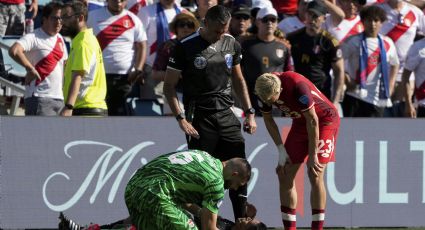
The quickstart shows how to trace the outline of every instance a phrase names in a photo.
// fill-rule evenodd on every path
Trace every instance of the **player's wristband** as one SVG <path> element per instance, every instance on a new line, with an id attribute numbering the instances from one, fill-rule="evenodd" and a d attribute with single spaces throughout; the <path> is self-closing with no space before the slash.
<path id="1" fill-rule="evenodd" d="M 284 144 L 279 144 L 278 146 L 277 144 L 278 154 L 278 164 L 282 166 L 284 165 L 288 157 L 288 155 L 284 146 L 282 145 Z"/>

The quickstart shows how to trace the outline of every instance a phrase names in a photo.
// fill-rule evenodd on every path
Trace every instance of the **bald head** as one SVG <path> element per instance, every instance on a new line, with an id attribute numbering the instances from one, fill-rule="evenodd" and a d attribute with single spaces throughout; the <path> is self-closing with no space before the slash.
<path id="1" fill-rule="evenodd" d="M 223 175 L 225 183 L 225 188 L 227 189 L 231 189 L 236 190 L 240 187 L 246 184 L 249 180 L 251 176 L 251 166 L 247 160 L 242 158 L 233 158 L 224 162 L 223 163 L 224 167 L 223 168 Z"/>

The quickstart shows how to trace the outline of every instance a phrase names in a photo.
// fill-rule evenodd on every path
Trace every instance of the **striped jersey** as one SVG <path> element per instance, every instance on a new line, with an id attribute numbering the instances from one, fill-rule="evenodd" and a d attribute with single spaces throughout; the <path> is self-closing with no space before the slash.
<path id="1" fill-rule="evenodd" d="M 22 47 L 25 53 L 25 55 L 38 72 L 42 80 L 35 79 L 28 85 L 26 85 L 25 98 L 28 98 L 33 96 L 59 99 L 63 100 L 63 94 L 62 90 L 63 84 L 63 78 L 65 61 L 68 57 L 68 54 L 64 44 L 64 40 L 60 34 L 57 34 L 52 36 L 46 33 L 42 28 L 38 28 L 32 33 L 26 34 L 17 41 Z"/>
<path id="2" fill-rule="evenodd" d="M 108 74 L 128 74 L 134 66 L 136 49 L 135 48 L 135 43 L 147 41 L 146 32 L 144 26 L 138 17 L 129 11 L 125 10 L 116 15 L 111 14 L 107 7 L 104 7 L 90 12 L 90 16 L 87 21 L 88 27 L 93 28 L 93 32 L 97 38 L 102 51 L 105 67 L 105 72 Z"/>

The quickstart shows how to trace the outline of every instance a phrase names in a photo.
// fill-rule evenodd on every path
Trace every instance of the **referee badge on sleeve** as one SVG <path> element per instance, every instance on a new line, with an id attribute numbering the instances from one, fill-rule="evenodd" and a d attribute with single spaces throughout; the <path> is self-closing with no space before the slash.
<path id="1" fill-rule="evenodd" d="M 425 58 L 425 48 L 423 48 L 419 50 L 419 55 L 421 58 Z"/>
<path id="2" fill-rule="evenodd" d="M 207 60 L 204 57 L 200 56 L 198 57 L 196 57 L 194 61 L 194 66 L 198 69 L 203 69 L 205 68 L 207 64 Z"/>
<path id="3" fill-rule="evenodd" d="M 232 66 L 233 62 L 233 58 L 232 54 L 226 54 L 225 57 L 225 59 L 227 67 L 228 68 L 230 69 Z"/>
<path id="4" fill-rule="evenodd" d="M 340 48 L 338 48 L 336 53 L 336 57 L 338 58 L 342 58 L 343 54 L 342 56 L 342 52 Z"/>

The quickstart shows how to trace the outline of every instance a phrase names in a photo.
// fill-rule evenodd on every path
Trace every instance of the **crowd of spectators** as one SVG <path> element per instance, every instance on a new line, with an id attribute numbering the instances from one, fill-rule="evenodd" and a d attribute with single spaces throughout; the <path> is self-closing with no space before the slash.
<path id="1" fill-rule="evenodd" d="M 103 109 L 92 115 L 124 116 L 132 114 L 126 98 L 135 97 L 142 101 L 154 101 L 162 107 L 161 115 L 172 114 L 163 92 L 163 82 L 166 75 L 168 59 L 177 43 L 203 26 L 206 11 L 214 5 L 225 5 L 232 15 L 228 33 L 237 39 L 242 49 L 241 70 L 247 84 L 249 96 L 253 106 L 258 112 L 259 103 L 253 89 L 256 78 L 266 72 L 294 71 L 303 74 L 339 108 L 340 116 L 351 117 L 423 117 L 425 108 L 425 21 L 423 1 L 410 0 L 240 0 L 107 0 L 98 7 L 99 2 L 81 1 L 89 11 L 87 17 L 76 15 L 67 15 L 59 2 L 50 2 L 41 9 L 42 26 L 31 33 L 25 34 L 26 19 L 33 19 L 38 13 L 37 0 L 27 3 L 23 0 L 0 0 L 0 36 L 17 35 L 22 36 L 9 51 L 9 55 L 27 69 L 25 101 L 26 115 L 71 115 L 65 110 Z M 62 33 L 76 19 L 87 25 L 78 31 L 71 31 L 75 37 L 70 36 L 74 45 L 76 36 L 84 49 L 72 46 L 68 51 L 63 43 L 69 35 Z M 77 34 L 88 29 L 96 37 L 103 57 L 96 57 L 96 49 L 85 40 L 89 37 Z M 74 59 L 73 55 L 81 53 L 83 59 L 76 70 L 68 66 L 75 62 L 67 60 L 69 52 L 69 59 Z M 243 111 L 240 100 L 233 92 L 234 111 Z M 98 77 L 105 80 L 95 80 L 96 63 L 105 66 Z M 102 102 L 93 103 L 86 100 L 88 95 L 107 103 L 107 114 Z M 76 75 L 81 77 L 80 81 L 69 85 Z M 93 96 L 93 88 L 102 95 Z M 73 97 L 70 101 L 68 97 L 73 89 Z M 175 88 L 179 97 L 179 86 Z M 68 6 L 74 2 L 65 1 Z M 70 71 L 67 78 L 66 67 Z"/>

